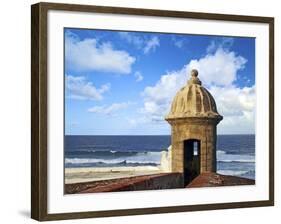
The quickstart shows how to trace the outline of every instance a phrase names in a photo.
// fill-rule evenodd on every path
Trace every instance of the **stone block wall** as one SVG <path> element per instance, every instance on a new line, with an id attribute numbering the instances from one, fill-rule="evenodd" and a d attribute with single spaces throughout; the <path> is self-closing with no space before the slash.
<path id="1" fill-rule="evenodd" d="M 192 121 L 180 120 L 172 124 L 172 172 L 179 172 L 184 173 L 184 140 L 195 139 L 200 141 L 200 173 L 209 172 L 216 172 L 216 123 L 208 120 L 196 122 Z"/>

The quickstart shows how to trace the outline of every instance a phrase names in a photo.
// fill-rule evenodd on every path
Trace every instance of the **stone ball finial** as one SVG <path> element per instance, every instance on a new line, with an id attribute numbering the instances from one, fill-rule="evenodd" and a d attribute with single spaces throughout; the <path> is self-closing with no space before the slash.
<path id="1" fill-rule="evenodd" d="M 198 84 L 196 85 L 201 85 L 201 82 L 199 78 L 197 77 L 199 73 L 198 70 L 194 69 L 192 69 L 190 75 L 191 73 L 191 78 L 189 79 L 187 83 L 189 84 L 187 85 Z"/>
<path id="2" fill-rule="evenodd" d="M 198 74 L 198 70 L 194 69 L 192 69 L 191 72 L 191 76 L 193 77 L 197 77 L 199 73 Z"/>

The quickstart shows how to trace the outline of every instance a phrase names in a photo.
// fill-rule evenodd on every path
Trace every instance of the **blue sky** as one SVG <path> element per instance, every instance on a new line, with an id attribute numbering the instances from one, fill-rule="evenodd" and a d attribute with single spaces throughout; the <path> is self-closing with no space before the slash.
<path id="1" fill-rule="evenodd" d="M 189 70 L 195 68 L 199 70 L 199 76 L 203 85 L 212 93 L 216 100 L 219 113 L 224 116 L 224 120 L 218 125 L 218 134 L 244 134 L 255 133 L 255 38 L 223 37 L 217 36 L 152 33 L 78 29 L 67 28 L 64 33 L 65 39 L 65 133 L 75 135 L 155 135 L 170 134 L 170 127 L 163 117 L 168 113 L 172 99 L 177 91 L 184 85 L 189 78 Z"/>

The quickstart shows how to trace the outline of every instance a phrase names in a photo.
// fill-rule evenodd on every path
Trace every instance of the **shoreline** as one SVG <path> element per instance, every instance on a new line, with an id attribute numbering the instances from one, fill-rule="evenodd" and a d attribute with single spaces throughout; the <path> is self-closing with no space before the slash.
<path id="1" fill-rule="evenodd" d="M 146 175 L 152 175 L 162 173 L 170 173 L 172 172 L 168 169 L 163 168 L 163 166 L 159 165 L 157 166 L 129 166 L 107 167 L 81 167 L 65 168 L 65 184 L 85 183 L 86 182 L 97 181 L 110 180 L 114 179 L 123 178 L 136 177 Z M 255 178 L 252 178 L 218 172 L 218 174 L 228 176 L 232 176 L 236 177 L 245 178 L 255 181 Z"/>
<path id="2" fill-rule="evenodd" d="M 94 181 L 109 180 L 119 178 L 133 177 L 147 175 L 157 174 L 161 173 L 165 173 L 165 171 L 159 166 L 148 166 L 126 167 L 122 166 L 124 167 L 85 167 L 65 168 L 65 184 L 70 184 L 87 182 Z"/>

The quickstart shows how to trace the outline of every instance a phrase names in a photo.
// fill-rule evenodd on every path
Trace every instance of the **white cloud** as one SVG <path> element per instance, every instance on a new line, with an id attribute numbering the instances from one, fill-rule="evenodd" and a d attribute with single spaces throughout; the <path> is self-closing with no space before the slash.
<path id="1" fill-rule="evenodd" d="M 130 102 L 123 102 L 121 103 L 114 103 L 109 106 L 95 106 L 91 108 L 88 109 L 88 112 L 97 113 L 108 115 L 111 115 L 115 112 L 119 110 L 126 109 L 130 104 Z"/>
<path id="2" fill-rule="evenodd" d="M 182 48 L 183 46 L 183 41 L 182 40 L 178 40 L 174 42 L 175 46 L 179 48 Z"/>
<path id="3" fill-rule="evenodd" d="M 184 67 L 182 70 L 169 73 L 161 76 L 160 80 L 153 86 L 149 86 L 145 88 L 142 94 L 144 98 L 144 105 L 142 109 L 141 108 L 141 113 L 148 115 L 151 119 L 155 121 L 160 120 L 164 121 L 164 117 L 168 112 L 172 100 L 178 90 L 185 84 L 186 80 L 186 70 Z"/>
<path id="4" fill-rule="evenodd" d="M 161 76 L 154 86 L 149 86 L 145 88 L 142 94 L 144 100 L 144 104 L 140 111 L 142 113 L 152 121 L 160 121 L 165 122 L 164 117 L 169 112 L 171 103 L 175 95 L 180 88 L 184 86 L 189 78 L 189 73 L 191 69 L 195 68 L 199 70 L 199 77 L 201 80 L 203 86 L 207 87 L 216 100 L 218 111 L 224 116 L 224 120 L 220 125 L 220 129 L 222 133 L 254 133 L 255 87 L 256 86 L 240 88 L 234 85 L 238 71 L 243 69 L 247 61 L 246 59 L 241 56 L 236 55 L 235 53 L 219 47 L 214 53 L 210 53 L 198 60 L 192 60 L 179 71 L 170 72 Z"/>
<path id="5" fill-rule="evenodd" d="M 191 60 L 187 66 L 188 70 L 195 69 L 199 71 L 200 78 L 203 83 L 207 86 L 214 85 L 220 85 L 224 86 L 231 85 L 236 79 L 237 75 L 237 71 L 243 69 L 247 61 L 243 56 L 237 56 L 234 52 L 230 52 L 225 50 L 219 47 L 214 54 L 208 54 L 204 57 L 198 60 Z"/>
<path id="6" fill-rule="evenodd" d="M 217 106 L 219 113 L 225 117 L 218 127 L 221 132 L 230 134 L 231 133 L 254 133 L 255 124 L 254 126 L 255 118 L 255 86 L 239 88 L 234 86 L 228 87 L 220 87 L 212 86 L 209 90 L 214 97 L 216 101 Z"/>
<path id="7" fill-rule="evenodd" d="M 139 36 L 140 35 L 135 35 L 131 33 L 127 32 L 119 32 L 119 36 L 123 39 L 125 40 L 130 44 L 132 44 L 139 49 L 143 46 L 144 42 L 144 39 Z"/>
<path id="8" fill-rule="evenodd" d="M 66 75 L 66 89 L 67 97 L 74 99 L 83 100 L 100 100 L 104 97 L 101 95 L 110 90 L 110 84 L 108 83 L 103 85 L 99 88 L 95 87 L 92 82 L 88 82 L 85 77 L 81 76 L 76 76 Z"/>
<path id="9" fill-rule="evenodd" d="M 128 53 L 126 51 L 113 49 L 114 48 L 110 42 L 106 42 L 100 43 L 94 38 L 81 40 L 72 34 L 68 33 L 65 39 L 65 55 L 66 61 L 68 65 L 72 69 L 79 71 L 87 71 L 92 70 L 106 72 L 110 72 L 122 74 L 129 74 L 131 71 L 131 67 L 134 63 L 136 59 Z"/>
<path id="10" fill-rule="evenodd" d="M 229 37 L 225 37 L 223 38 L 215 38 L 212 40 L 210 44 L 207 48 L 207 53 L 213 53 L 218 49 L 220 48 L 225 50 L 228 51 L 232 46 L 234 42 L 234 38 Z"/>
<path id="11" fill-rule="evenodd" d="M 143 49 L 143 53 L 146 54 L 151 53 L 149 52 L 155 51 L 156 47 L 160 46 L 160 41 L 158 37 L 157 36 L 153 36 L 149 39 L 144 35 L 140 35 L 128 32 L 119 32 L 119 34 L 120 38 L 126 41 L 130 44 L 134 45 L 137 49 Z"/>
<path id="12" fill-rule="evenodd" d="M 240 88 L 232 86 L 230 87 L 216 87 L 214 86 L 209 89 L 216 101 L 219 106 L 220 113 L 221 113 L 226 116 L 236 116 L 243 115 L 244 112 L 251 112 L 254 110 L 255 106 L 255 86 L 249 87 Z"/>
<path id="13" fill-rule="evenodd" d="M 158 45 L 159 47 L 160 45 L 159 38 L 157 36 L 153 36 L 150 40 L 147 41 L 143 50 L 144 50 L 144 54 L 148 54 L 150 51 L 154 51 Z"/>
<path id="14" fill-rule="evenodd" d="M 173 36 L 172 39 L 173 44 L 178 48 L 182 48 L 184 44 L 184 40 L 182 39 L 176 38 L 178 37 Z"/>
<path id="15" fill-rule="evenodd" d="M 137 71 L 134 73 L 134 75 L 136 78 L 136 82 L 139 82 L 143 80 L 143 74 L 142 76 L 141 72 Z"/>

